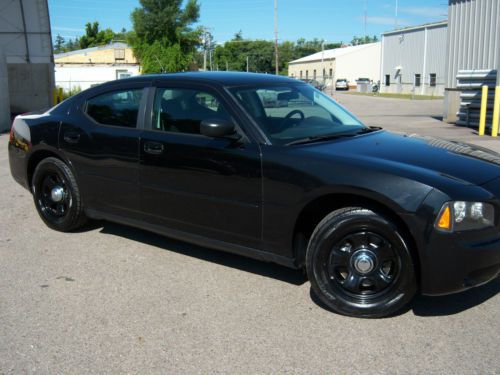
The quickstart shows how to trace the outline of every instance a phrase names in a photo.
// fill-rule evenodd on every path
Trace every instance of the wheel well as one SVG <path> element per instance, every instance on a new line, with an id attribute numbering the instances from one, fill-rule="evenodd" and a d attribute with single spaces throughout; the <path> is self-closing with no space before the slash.
<path id="1" fill-rule="evenodd" d="M 53 152 L 45 150 L 41 150 L 36 152 L 29 158 L 27 169 L 27 174 L 28 186 L 31 188 L 33 174 L 37 165 L 44 159 L 45 159 L 49 157 L 54 157 L 61 160 L 61 159 L 58 155 Z"/>
<path id="2" fill-rule="evenodd" d="M 393 210 L 377 201 L 362 196 L 347 194 L 332 194 L 320 197 L 312 201 L 303 208 L 296 221 L 293 237 L 293 246 L 296 262 L 299 267 L 303 267 L 305 262 L 305 255 L 309 240 L 314 230 L 321 220 L 332 211 L 342 208 L 349 207 L 360 207 L 369 209 L 393 221 L 401 232 L 410 247 L 410 250 L 414 256 L 416 270 L 416 274 L 419 275 L 419 261 L 416 243 L 407 225 Z"/>

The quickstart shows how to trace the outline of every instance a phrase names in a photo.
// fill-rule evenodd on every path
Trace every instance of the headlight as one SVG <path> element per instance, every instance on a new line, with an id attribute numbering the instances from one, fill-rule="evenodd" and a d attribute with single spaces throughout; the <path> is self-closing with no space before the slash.
<path id="1" fill-rule="evenodd" d="M 491 204 L 480 202 L 474 202 L 457 201 L 453 202 L 448 202 L 444 204 L 439 214 L 435 224 L 436 228 L 443 231 L 453 232 L 482 229 L 494 226 L 494 208 Z"/>

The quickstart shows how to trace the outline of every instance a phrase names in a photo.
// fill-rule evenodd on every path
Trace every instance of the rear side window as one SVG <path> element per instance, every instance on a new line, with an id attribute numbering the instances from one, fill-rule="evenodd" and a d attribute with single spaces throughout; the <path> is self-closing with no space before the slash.
<path id="1" fill-rule="evenodd" d="M 131 89 L 127 90 L 124 90 L 109 92 L 99 95 L 87 100 L 86 113 L 97 122 L 104 125 L 111 125 L 132 128 L 136 127 L 139 108 L 143 90 L 141 89 Z"/>

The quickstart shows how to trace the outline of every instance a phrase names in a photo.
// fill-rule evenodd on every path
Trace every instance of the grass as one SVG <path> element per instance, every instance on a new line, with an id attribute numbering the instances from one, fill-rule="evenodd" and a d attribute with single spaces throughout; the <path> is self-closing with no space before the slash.
<path id="1" fill-rule="evenodd" d="M 424 100 L 439 100 L 445 98 L 442 96 L 420 95 L 407 94 L 387 93 L 363 93 L 352 91 L 346 91 L 345 93 L 352 95 L 370 96 L 374 97 L 389 98 L 405 99 Z"/>

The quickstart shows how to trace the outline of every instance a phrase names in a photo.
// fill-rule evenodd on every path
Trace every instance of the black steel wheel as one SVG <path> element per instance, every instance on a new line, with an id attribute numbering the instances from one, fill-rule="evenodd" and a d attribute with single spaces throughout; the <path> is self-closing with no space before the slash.
<path id="1" fill-rule="evenodd" d="M 35 169 L 32 180 L 32 190 L 36 207 L 39 214 L 43 221 L 51 228 L 61 231 L 71 231 L 83 225 L 86 219 L 83 210 L 79 189 L 73 174 L 67 165 L 57 158 L 50 157 L 41 161 Z"/>
<path id="2" fill-rule="evenodd" d="M 334 311 L 346 315 L 360 317 L 380 317 L 390 315 L 404 307 L 413 297 L 416 292 L 416 284 L 413 260 L 409 247 L 396 225 L 389 220 L 369 210 L 361 208 L 346 208 L 333 212 L 320 222 L 311 237 L 306 256 L 307 271 L 313 290 L 324 303 Z"/>

